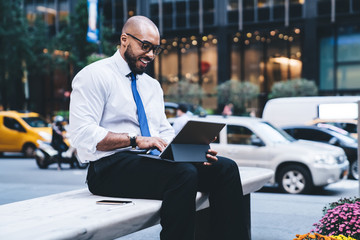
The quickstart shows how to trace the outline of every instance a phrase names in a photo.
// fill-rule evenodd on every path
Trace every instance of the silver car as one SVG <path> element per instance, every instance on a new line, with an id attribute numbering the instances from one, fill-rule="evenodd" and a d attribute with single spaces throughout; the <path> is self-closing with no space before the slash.
<path id="1" fill-rule="evenodd" d="M 204 118 L 193 117 L 192 120 L 209 121 L 227 124 L 220 133 L 218 138 L 215 142 L 211 144 L 211 148 L 217 150 L 219 155 L 231 158 L 236 161 L 239 166 L 243 166 L 260 167 L 272 169 L 275 173 L 274 177 L 271 179 L 270 184 L 279 186 L 285 192 L 294 194 L 311 192 L 316 187 L 320 187 L 337 182 L 347 177 L 349 167 L 349 163 L 344 152 L 341 148 L 322 143 L 300 140 L 296 140 L 286 133 L 267 122 L 258 118 L 244 117 L 226 117 L 210 115 Z"/>

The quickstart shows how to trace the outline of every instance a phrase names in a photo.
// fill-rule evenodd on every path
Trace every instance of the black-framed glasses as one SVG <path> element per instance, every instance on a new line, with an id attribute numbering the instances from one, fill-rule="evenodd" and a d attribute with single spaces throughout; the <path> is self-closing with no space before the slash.
<path id="1" fill-rule="evenodd" d="M 136 37 L 131 34 L 127 33 L 125 33 L 140 42 L 142 45 L 141 47 L 143 51 L 147 53 L 153 50 L 154 54 L 155 55 L 159 55 L 164 49 L 159 45 L 154 45 L 151 43 L 147 41 L 143 41 Z"/>

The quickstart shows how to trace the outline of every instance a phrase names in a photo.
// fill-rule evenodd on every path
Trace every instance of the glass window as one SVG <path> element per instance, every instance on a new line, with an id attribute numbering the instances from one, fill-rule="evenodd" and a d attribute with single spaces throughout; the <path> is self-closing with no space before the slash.
<path id="1" fill-rule="evenodd" d="M 238 5 L 239 1 L 237 0 L 228 0 L 227 5 L 227 10 L 230 11 L 237 11 L 238 9 Z"/>
<path id="2" fill-rule="evenodd" d="M 48 127 L 48 125 L 45 120 L 39 117 L 25 117 L 27 118 L 22 118 L 29 126 L 34 127 L 40 127 L 38 128 Z"/>
<path id="3" fill-rule="evenodd" d="M 329 37 L 325 38 L 320 39 L 320 90 L 333 90 L 334 88 L 334 70 L 333 72 L 334 66 L 334 49 L 333 51 L 334 45 L 334 41 L 333 37 Z"/>
<path id="4" fill-rule="evenodd" d="M 338 62 L 351 61 L 360 61 L 360 33 L 355 33 L 357 34 L 351 34 L 339 36 L 337 41 L 338 47 L 337 51 L 338 57 Z"/>
<path id="5" fill-rule="evenodd" d="M 285 0 L 273 0 L 275 6 L 276 5 L 284 5 L 285 4 Z"/>
<path id="6" fill-rule="evenodd" d="M 67 24 L 69 15 L 69 2 L 66 0 L 60 0 L 59 3 L 59 19 L 60 23 L 65 24 Z"/>
<path id="7" fill-rule="evenodd" d="M 245 39 L 245 53 L 244 60 L 245 81 L 251 82 L 259 86 L 262 81 L 263 83 L 263 43 L 260 41 L 256 40 L 256 38 L 255 34 L 249 35 L 251 34 L 247 33 L 247 39 Z"/>
<path id="8" fill-rule="evenodd" d="M 288 75 L 289 71 L 289 62 L 287 51 L 287 46 L 288 42 L 284 39 L 285 33 L 280 30 L 270 30 L 270 36 L 268 40 L 267 39 L 268 44 L 268 48 L 267 57 L 268 55 L 267 64 L 267 72 L 269 91 L 274 83 L 284 80 L 289 79 Z"/>
<path id="9" fill-rule="evenodd" d="M 22 132 L 26 132 L 26 131 L 22 126 L 16 119 L 8 117 L 4 117 L 4 126 L 10 129 Z"/>
<path id="10" fill-rule="evenodd" d="M 358 64 L 342 65 L 338 66 L 337 71 L 337 85 L 338 89 L 360 89 L 360 82 L 359 78 L 360 74 L 360 63 Z"/>
<path id="11" fill-rule="evenodd" d="M 332 137 L 331 135 L 321 131 L 310 129 L 294 129 L 293 134 L 293 136 L 297 139 L 311 140 L 314 141 L 328 142 Z"/>
<path id="12" fill-rule="evenodd" d="M 269 0 L 258 0 L 258 4 L 257 2 L 258 7 L 269 7 L 271 3 L 271 1 Z"/>
<path id="13" fill-rule="evenodd" d="M 331 13 L 331 0 L 318 0 L 317 5 L 317 14 L 320 15 L 330 15 Z"/>
<path id="14" fill-rule="evenodd" d="M 218 84 L 218 68 L 217 39 L 215 35 L 202 36 L 201 60 L 201 70 L 200 68 L 202 79 L 202 85 L 201 85 L 203 92 L 209 97 L 203 97 L 202 101 L 202 105 L 204 108 L 215 109 L 217 108 L 217 98 L 209 96 L 216 93 L 216 88 Z"/>
<path id="15" fill-rule="evenodd" d="M 247 128 L 243 126 L 231 125 L 227 125 L 227 143 L 230 144 L 250 145 L 251 145 L 251 137 L 253 134 L 253 132 Z"/>
<path id="16" fill-rule="evenodd" d="M 170 39 L 162 40 L 163 46 L 165 49 L 161 55 L 155 59 L 155 76 L 161 81 L 164 92 L 165 98 L 168 101 L 175 101 L 171 97 L 171 88 L 179 82 L 178 73 L 179 60 L 178 55 L 178 38 L 173 38 L 175 39 Z M 160 67 L 161 72 L 159 72 L 159 61 L 161 65 Z"/>
<path id="17" fill-rule="evenodd" d="M 233 37 L 232 42 L 231 61 L 231 79 L 236 80 L 241 80 L 241 57 L 240 57 L 242 53 L 241 51 L 241 47 L 240 43 L 241 39 L 240 37 L 240 33 L 239 33 L 234 36 Z"/>
<path id="18" fill-rule="evenodd" d="M 243 0 L 243 7 L 246 8 L 254 8 L 254 0 Z"/>

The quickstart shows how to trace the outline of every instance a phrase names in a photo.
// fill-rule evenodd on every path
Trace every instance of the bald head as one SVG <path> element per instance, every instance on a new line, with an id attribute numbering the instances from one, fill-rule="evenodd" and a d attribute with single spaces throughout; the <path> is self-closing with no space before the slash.
<path id="1" fill-rule="evenodd" d="M 141 35 L 148 31 L 150 31 L 160 35 L 157 27 L 150 19 L 144 16 L 133 16 L 127 20 L 122 29 L 122 34 L 126 33 L 130 33 L 134 34 Z"/>
<path id="2" fill-rule="evenodd" d="M 153 61 L 156 56 L 154 48 L 155 46 L 159 50 L 160 39 L 160 35 L 157 27 L 149 18 L 142 16 L 133 16 L 127 20 L 123 27 L 122 32 L 120 39 L 120 46 L 119 50 L 121 55 L 125 60 L 128 64 L 133 73 L 142 74 L 145 70 L 148 64 Z"/>

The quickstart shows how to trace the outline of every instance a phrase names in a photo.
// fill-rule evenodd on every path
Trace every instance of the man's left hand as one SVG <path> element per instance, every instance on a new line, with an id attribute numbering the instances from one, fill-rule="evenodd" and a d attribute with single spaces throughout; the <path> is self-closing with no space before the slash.
<path id="1" fill-rule="evenodd" d="M 216 157 L 217 153 L 218 152 L 212 149 L 209 149 L 207 155 L 206 153 L 206 157 L 208 161 L 209 162 L 205 162 L 202 164 L 207 165 L 213 165 L 211 164 L 215 162 L 218 161 L 218 158 Z"/>

